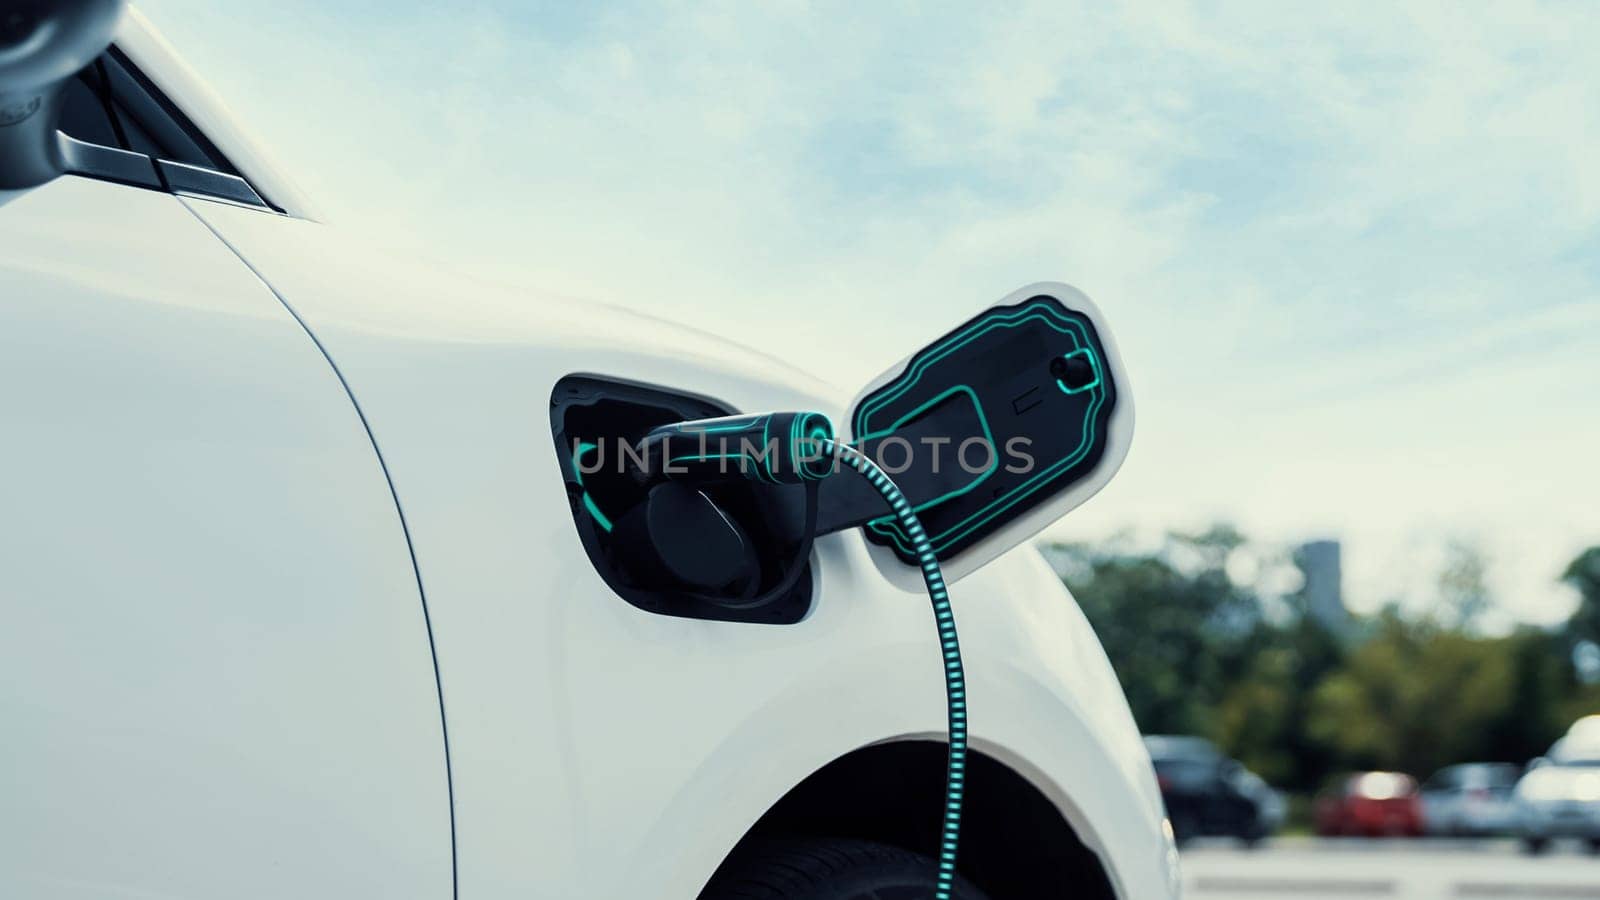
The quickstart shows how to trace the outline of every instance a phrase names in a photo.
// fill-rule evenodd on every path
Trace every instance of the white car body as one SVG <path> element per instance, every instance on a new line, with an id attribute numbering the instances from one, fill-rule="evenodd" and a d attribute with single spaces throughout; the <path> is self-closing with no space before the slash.
<path id="1" fill-rule="evenodd" d="M 1516 788 L 1518 834 L 1526 840 L 1538 841 L 1557 837 L 1572 836 L 1600 842 L 1600 765 L 1592 764 L 1586 766 L 1554 764 L 1537 768 L 1525 775 Z"/>
<path id="2" fill-rule="evenodd" d="M 1576 741 L 1585 743 L 1600 744 L 1600 714 L 1593 714 L 1579 718 L 1569 728 L 1566 736 Z"/>
<path id="3" fill-rule="evenodd" d="M 1515 790 L 1517 830 L 1526 847 L 1536 850 L 1553 838 L 1572 837 L 1586 839 L 1594 849 L 1600 850 L 1600 742 L 1593 731 L 1575 729 L 1552 746 L 1546 756 L 1536 761 L 1517 783 Z"/>
<path id="4" fill-rule="evenodd" d="M 738 841 L 781 797 L 834 760 L 945 734 L 940 659 L 926 597 L 888 583 L 854 530 L 818 539 L 812 611 L 795 626 L 761 626 L 650 615 L 619 600 L 584 555 L 569 514 L 546 409 L 553 383 L 572 372 L 604 375 L 718 398 L 743 411 L 816 408 L 840 419 L 849 396 L 705 334 L 615 308 L 513 292 L 381 254 L 325 223 L 139 17 L 124 22 L 116 44 L 280 212 L 67 175 L 0 207 L 0 615 L 0 746 L 0 897 L 694 898 Z M 953 587 L 970 688 L 973 747 L 1043 799 L 1093 855 L 1118 898 L 1177 897 L 1177 867 L 1149 760 L 1105 655 L 1073 600 L 1033 549 L 1020 548 Z M 963 854 L 982 842 L 970 823 Z"/>

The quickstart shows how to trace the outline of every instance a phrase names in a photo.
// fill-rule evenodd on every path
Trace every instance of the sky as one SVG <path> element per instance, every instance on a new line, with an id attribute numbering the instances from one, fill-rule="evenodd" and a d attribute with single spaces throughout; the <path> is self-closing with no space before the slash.
<path id="1" fill-rule="evenodd" d="M 1331 537 L 1344 541 L 1347 605 L 1366 612 L 1396 598 L 1424 602 L 1446 541 L 1475 542 L 1487 555 L 1501 623 L 1561 621 L 1576 599 L 1554 579 L 1581 547 L 1600 542 L 1600 31 L 1600 4 L 1366 4 L 1025 2 L 1005 4 L 809 3 L 432 4 L 146 0 L 138 5 L 337 223 L 494 279 L 677 317 L 820 371 L 844 393 L 1022 284 L 1066 280 L 1094 298 L 1109 318 L 1132 379 L 1139 420 L 1131 453 L 1112 485 L 1049 532 L 1073 540 L 1228 522 L 1269 543 Z"/>

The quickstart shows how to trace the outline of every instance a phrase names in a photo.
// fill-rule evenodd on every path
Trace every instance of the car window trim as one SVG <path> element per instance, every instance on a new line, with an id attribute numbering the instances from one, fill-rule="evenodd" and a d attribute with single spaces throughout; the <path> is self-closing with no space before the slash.
<path id="1" fill-rule="evenodd" d="M 119 147 L 105 147 L 63 135 L 63 144 L 73 150 L 68 170 L 81 176 L 170 193 L 221 201 L 282 214 L 282 210 L 263 197 L 229 160 L 159 88 L 114 44 L 82 74 L 104 109 Z M 184 149 L 208 162 L 205 166 L 135 151 L 128 129 L 135 125 L 161 149 L 181 141 L 190 145 Z"/>

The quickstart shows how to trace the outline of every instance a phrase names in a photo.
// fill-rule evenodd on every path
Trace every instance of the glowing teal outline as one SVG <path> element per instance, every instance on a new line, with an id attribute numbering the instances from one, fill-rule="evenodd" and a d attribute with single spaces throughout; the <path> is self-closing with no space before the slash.
<path id="1" fill-rule="evenodd" d="M 613 523 L 599 508 L 585 488 L 581 498 L 581 502 L 601 528 L 608 533 L 613 530 Z M 572 458 L 573 468 L 576 483 L 583 488 L 583 479 L 580 465 L 583 454 L 598 447 L 596 443 L 579 441 Z"/>
<path id="2" fill-rule="evenodd" d="M 1094 353 L 1084 346 L 1062 355 L 1061 359 L 1066 360 L 1082 355 L 1088 357 L 1094 377 L 1090 383 L 1077 388 L 1070 388 L 1059 379 L 1055 379 L 1057 386 L 1065 394 L 1074 395 L 1086 392 L 1100 386 L 1102 382 L 1102 375 L 1099 363 Z"/>
<path id="3" fill-rule="evenodd" d="M 888 428 L 858 439 L 853 443 L 858 447 L 864 447 L 867 441 L 879 439 L 892 434 L 904 425 L 953 394 L 963 392 L 971 398 L 985 437 L 990 447 L 994 451 L 994 437 L 981 402 L 976 393 L 969 385 L 961 384 L 950 388 L 900 418 Z M 992 453 L 990 466 L 980 475 L 967 485 L 912 507 L 914 512 L 920 512 L 938 503 L 942 503 L 971 491 L 988 478 L 999 468 L 998 451 Z M 892 527 L 893 515 L 873 520 L 868 525 L 890 522 Z"/>
<path id="4" fill-rule="evenodd" d="M 613 525 L 607 516 L 601 511 L 593 500 L 591 495 L 585 491 L 582 496 L 582 503 L 589 512 L 599 526 L 605 531 L 609 533 L 613 530 Z"/>
<path id="5" fill-rule="evenodd" d="M 893 389 L 863 405 L 855 414 L 855 432 L 869 432 L 865 425 L 872 414 L 908 391 L 920 381 L 929 367 L 992 330 L 1003 327 L 1015 327 L 1033 319 L 1072 338 L 1076 346 L 1068 354 L 1087 353 L 1096 372 L 1103 370 L 1086 327 L 1081 323 L 1062 314 L 1054 297 L 1032 301 L 1017 310 L 988 316 L 940 342 L 927 355 L 921 355 Z M 1096 382 L 1076 392 L 1093 391 L 1093 396 L 1085 417 L 1084 438 L 1074 451 L 1033 476 L 1015 491 L 986 505 L 929 541 L 937 551 L 944 549 L 1039 490 L 1043 483 L 1081 461 L 1093 447 L 1096 431 L 1095 420 L 1106 399 L 1103 380 L 1097 377 Z M 892 541 L 903 554 L 911 553 L 898 526 L 892 521 L 885 525 L 882 520 L 873 520 L 867 527 Z"/>
<path id="6" fill-rule="evenodd" d="M 834 438 L 831 421 L 824 414 L 813 412 L 803 412 L 796 415 L 791 426 L 791 464 L 802 480 L 819 480 L 832 473 L 832 467 L 822 449 L 822 443 Z M 814 457 L 809 452 L 802 454 L 802 446 L 817 449 Z M 816 463 L 820 468 L 814 469 L 808 467 Z"/>
<path id="7" fill-rule="evenodd" d="M 1026 481 L 1013 494 L 995 501 L 953 525 L 934 542 L 937 551 L 944 549 L 1039 490 L 1042 481 L 1046 481 L 1077 464 L 1092 450 L 1097 429 L 1095 419 L 1105 400 L 1105 392 L 1096 391 L 1085 415 L 1084 437 L 1072 454 L 1059 460 Z M 890 532 L 872 522 L 868 524 L 875 532 L 886 535 L 908 554 L 912 549 L 906 546 L 898 529 Z M 972 520 L 981 515 L 980 520 Z"/>

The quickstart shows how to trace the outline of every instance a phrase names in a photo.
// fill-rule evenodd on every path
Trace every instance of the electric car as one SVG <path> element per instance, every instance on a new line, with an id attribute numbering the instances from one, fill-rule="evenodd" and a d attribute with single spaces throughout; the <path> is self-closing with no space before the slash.
<path id="1" fill-rule="evenodd" d="M 921 580 L 870 527 L 838 528 L 785 563 L 781 507 L 756 484 L 709 485 L 660 522 L 614 505 L 638 484 L 585 471 L 582 436 L 624 438 L 679 420 L 772 410 L 818 410 L 840 423 L 852 416 L 849 394 L 759 353 L 623 308 L 512 291 L 373 250 L 320 215 L 139 14 L 91 0 L 59 5 L 80 18 L 37 31 L 18 13 L 0 38 L 0 558 L 0 895 L 11 897 L 719 898 L 762 897 L 925 896 L 939 855 L 950 721 L 942 652 Z M 1171 898 L 1179 895 L 1177 859 L 1149 758 L 1104 653 L 1072 598 L 1025 540 L 1062 508 L 1045 505 L 991 533 L 975 552 L 946 560 L 972 712 L 955 897 Z M 708 526 L 707 502 L 737 531 L 746 587 L 726 594 L 656 590 L 638 545 Z M 1116 361 L 1110 344 L 1080 384 L 1067 372 L 1043 401 L 1103 396 Z M 1108 419 L 1113 470 L 1132 432 L 1126 395 Z M 775 600 L 747 602 L 754 585 L 772 583 Z"/>

